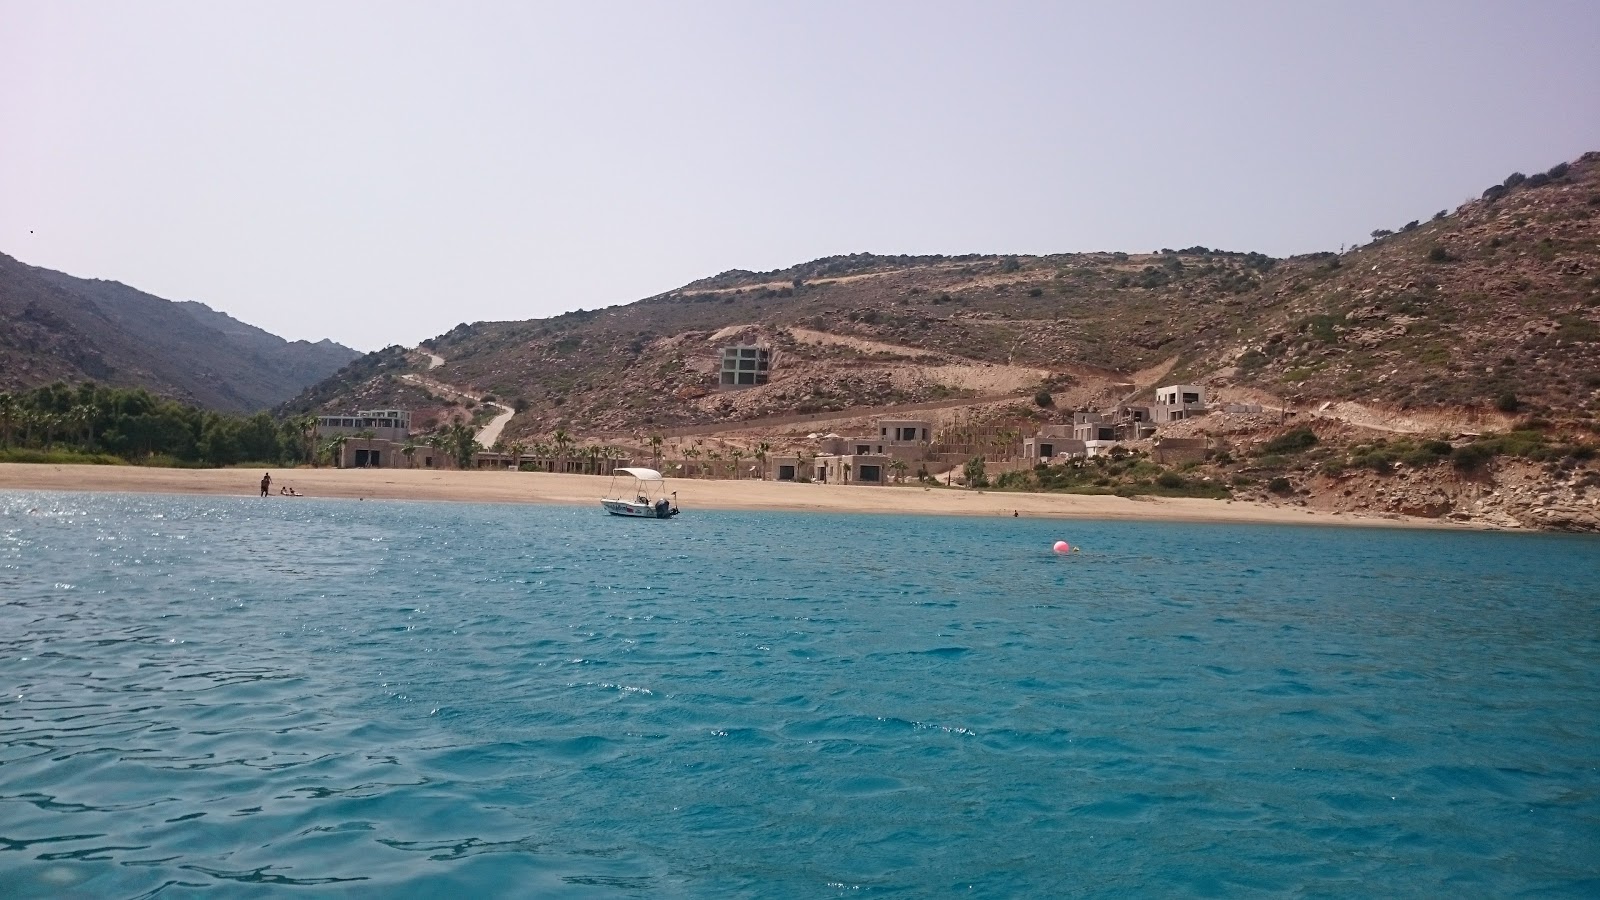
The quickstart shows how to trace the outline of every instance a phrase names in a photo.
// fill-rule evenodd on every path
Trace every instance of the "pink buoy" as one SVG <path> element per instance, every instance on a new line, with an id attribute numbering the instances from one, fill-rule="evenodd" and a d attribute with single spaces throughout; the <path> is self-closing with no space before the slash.
<path id="1" fill-rule="evenodd" d="M 1053 546 L 1054 553 L 1068 553 L 1072 552 L 1072 548 L 1070 544 L 1063 540 L 1057 540 Z"/>

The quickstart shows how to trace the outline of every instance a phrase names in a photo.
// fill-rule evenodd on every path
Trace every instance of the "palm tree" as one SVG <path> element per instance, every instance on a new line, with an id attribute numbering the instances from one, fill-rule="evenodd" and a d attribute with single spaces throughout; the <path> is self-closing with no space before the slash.
<path id="1" fill-rule="evenodd" d="M 443 433 L 435 433 L 427 436 L 423 442 L 439 454 L 443 454 L 448 452 L 448 438 Z"/>
<path id="2" fill-rule="evenodd" d="M 81 403 L 72 407 L 68 414 L 69 421 L 82 429 L 82 443 L 84 452 L 92 452 L 94 438 L 93 431 L 98 411 L 93 405 Z"/>
<path id="3" fill-rule="evenodd" d="M 469 426 L 462 423 L 457 423 L 452 425 L 447 429 L 446 436 L 449 448 L 454 452 L 458 468 L 465 471 L 473 466 L 473 457 L 481 448 L 475 438 L 475 431 Z"/>
<path id="4" fill-rule="evenodd" d="M 570 434 L 563 428 L 558 428 L 552 437 L 557 457 L 560 463 L 559 471 L 565 471 L 568 456 L 575 442 Z"/>
<path id="5" fill-rule="evenodd" d="M 722 454 L 718 451 L 712 450 L 706 452 L 706 457 L 711 469 L 713 478 L 718 477 L 718 472 L 720 468 L 719 464 L 722 458 Z"/>
<path id="6" fill-rule="evenodd" d="M 889 467 L 894 473 L 896 482 L 903 482 L 904 476 L 909 466 L 902 460 L 896 459 L 891 462 Z"/>
<path id="7" fill-rule="evenodd" d="M 652 449 L 654 468 L 659 469 L 662 453 L 662 448 L 664 441 L 663 436 L 659 434 L 652 434 L 649 438 L 649 445 Z"/>
<path id="8" fill-rule="evenodd" d="M 520 440 L 511 442 L 509 449 L 512 460 L 511 465 L 513 469 L 520 469 L 523 455 L 527 448 L 526 443 Z"/>
<path id="9" fill-rule="evenodd" d="M 316 442 L 319 435 L 318 430 L 317 418 L 307 413 L 290 421 L 297 427 L 301 437 L 300 447 L 308 462 L 314 462 Z"/>
<path id="10" fill-rule="evenodd" d="M 38 422 L 45 432 L 44 443 L 44 450 L 52 450 L 55 436 L 55 431 L 63 422 L 62 416 L 52 412 L 42 412 L 37 414 Z"/>
<path id="11" fill-rule="evenodd" d="M 20 407 L 18 400 L 11 392 L 0 392 L 0 446 L 9 447 L 11 443 L 14 419 L 19 411 Z"/>
<path id="12" fill-rule="evenodd" d="M 743 450 L 739 448 L 735 448 L 730 451 L 729 455 L 732 461 L 732 473 L 735 480 L 739 479 L 739 464 L 745 454 Z"/>
<path id="13" fill-rule="evenodd" d="M 406 458 L 408 468 L 414 468 L 414 455 L 419 446 L 415 441 L 408 440 L 400 449 L 401 454 Z"/>
<path id="14" fill-rule="evenodd" d="M 760 476 L 763 481 L 767 476 L 767 467 L 766 463 L 771 447 L 769 443 L 765 442 L 759 442 L 754 452 L 754 457 L 758 462 L 760 466 Z"/>
<path id="15" fill-rule="evenodd" d="M 545 465 L 549 459 L 551 454 L 550 445 L 542 441 L 536 441 L 532 444 L 531 451 L 534 458 L 536 467 L 541 467 Z"/>
<path id="16" fill-rule="evenodd" d="M 702 452 L 696 447 L 688 447 L 681 450 L 682 454 L 685 460 L 687 466 L 688 463 L 698 459 Z"/>
<path id="17" fill-rule="evenodd" d="M 589 458 L 589 474 L 599 474 L 599 460 L 603 452 L 603 448 L 598 445 L 591 445 L 586 447 L 583 454 Z"/>
<path id="18" fill-rule="evenodd" d="M 331 455 L 333 464 L 336 469 L 342 467 L 343 457 L 342 452 L 346 444 L 351 439 L 349 435 L 340 434 L 332 438 L 325 446 L 326 451 Z"/>
<path id="19" fill-rule="evenodd" d="M 368 450 L 370 459 L 371 442 L 377 438 L 376 433 L 371 429 L 363 429 L 352 437 L 362 442 L 362 449 Z"/>

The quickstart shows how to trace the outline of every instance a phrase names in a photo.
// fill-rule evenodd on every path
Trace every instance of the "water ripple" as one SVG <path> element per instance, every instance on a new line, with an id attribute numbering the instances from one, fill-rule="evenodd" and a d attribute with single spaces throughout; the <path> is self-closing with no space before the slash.
<path id="1" fill-rule="evenodd" d="M 1169 896 L 1339 895 L 1592 895 L 1600 880 L 1600 566 L 1592 538 L 697 512 L 667 523 L 622 522 L 580 509 L 0 492 L 0 794 L 0 896 L 151 897 L 219 893 L 381 896 L 804 897 L 820 895 Z M 1062 536 L 1089 549 L 1066 563 L 1047 551 Z"/>

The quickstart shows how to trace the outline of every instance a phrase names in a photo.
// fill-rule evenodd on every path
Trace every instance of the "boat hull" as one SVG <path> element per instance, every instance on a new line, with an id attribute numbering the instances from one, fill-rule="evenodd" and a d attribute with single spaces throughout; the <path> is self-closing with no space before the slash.
<path id="1" fill-rule="evenodd" d="M 652 504 L 605 499 L 601 501 L 603 507 L 609 514 L 624 517 L 659 519 L 669 518 L 677 513 L 677 509 L 668 509 L 663 516 L 658 507 Z"/>

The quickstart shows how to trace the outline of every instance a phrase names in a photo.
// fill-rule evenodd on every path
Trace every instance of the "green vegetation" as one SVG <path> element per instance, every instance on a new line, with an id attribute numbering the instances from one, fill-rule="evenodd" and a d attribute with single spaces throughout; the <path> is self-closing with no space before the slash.
<path id="1" fill-rule="evenodd" d="M 60 382 L 21 393 L 0 393 L 0 451 L 6 451 L 6 461 L 75 462 L 103 463 L 117 461 L 153 465 L 220 466 L 251 462 L 278 464 L 311 459 L 315 420 L 303 416 L 280 422 L 265 413 L 242 417 L 214 412 L 155 397 L 143 389 L 107 388 L 88 383 L 73 387 Z"/>
<path id="2" fill-rule="evenodd" d="M 1308 317 L 1297 323 L 1293 329 L 1297 332 L 1302 333 L 1323 344 L 1333 344 L 1338 342 L 1337 328 L 1345 324 L 1347 318 L 1343 315 L 1320 314 Z"/>
<path id="3" fill-rule="evenodd" d="M 1420 469 L 1439 465 L 1447 461 L 1457 470 L 1470 473 L 1480 470 L 1495 457 L 1506 456 L 1547 462 L 1568 459 L 1587 460 L 1595 455 L 1595 447 L 1581 442 L 1566 443 L 1553 441 L 1542 431 L 1529 427 L 1506 433 L 1480 436 L 1468 443 L 1456 445 L 1441 439 L 1422 440 L 1409 438 L 1390 440 L 1382 439 L 1350 447 L 1345 454 L 1328 458 L 1320 467 L 1325 474 L 1337 475 L 1350 468 L 1362 468 L 1387 475 L 1401 464 Z"/>
<path id="4" fill-rule="evenodd" d="M 1159 496 L 1225 499 L 1232 495 L 1227 485 L 1202 478 L 1191 478 L 1153 462 L 1142 452 L 1116 458 L 1098 457 L 1091 460 L 1077 460 L 1057 465 L 1039 464 L 1031 470 L 1007 472 L 995 479 L 994 487 L 1004 490 L 1033 491 L 1126 496 Z"/>
<path id="5" fill-rule="evenodd" d="M 1439 440 L 1415 441 L 1407 438 L 1394 441 L 1380 439 L 1369 444 L 1361 444 L 1350 448 L 1346 457 L 1331 459 L 1321 467 L 1328 474 L 1336 474 L 1346 468 L 1365 468 L 1384 475 L 1392 471 L 1397 463 L 1419 468 L 1431 466 L 1449 458 L 1452 453 L 1452 446 L 1448 442 Z"/>
<path id="6" fill-rule="evenodd" d="M 1318 443 L 1318 437 L 1308 428 L 1298 428 L 1277 437 L 1267 442 L 1262 449 L 1263 454 L 1277 455 L 1302 452 Z"/>
<path id="7" fill-rule="evenodd" d="M 17 448 L 0 450 L 0 463 L 55 464 L 128 465 L 128 461 L 119 457 L 101 453 L 86 454 L 75 450 L 53 450 L 49 451 Z"/>
<path id="8" fill-rule="evenodd" d="M 990 486 L 986 475 L 985 460 L 983 456 L 971 458 L 963 467 L 963 473 L 966 483 L 969 487 L 982 488 Z"/>

